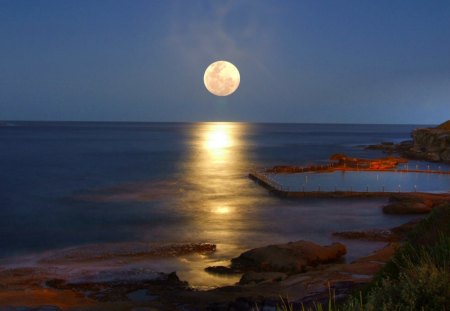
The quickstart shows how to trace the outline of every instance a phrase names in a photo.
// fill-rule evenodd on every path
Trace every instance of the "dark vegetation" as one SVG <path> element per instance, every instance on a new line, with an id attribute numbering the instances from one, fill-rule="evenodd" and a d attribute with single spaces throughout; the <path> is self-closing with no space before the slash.
<path id="1" fill-rule="evenodd" d="M 333 293 L 331 291 L 328 306 L 317 304 L 312 307 L 299 309 L 307 311 L 329 310 L 340 311 L 364 311 L 443 310 L 450 310 L 450 202 L 433 209 L 432 213 L 417 226 L 409 235 L 403 245 L 396 253 L 390 262 L 377 274 L 372 282 L 363 290 L 359 289 L 343 305 L 337 305 L 334 301 Z M 295 310 L 290 304 L 283 301 L 278 309 L 285 311 Z"/>
<path id="2" fill-rule="evenodd" d="M 437 208 L 411 232 L 406 242 L 375 278 L 371 285 L 364 293 L 365 301 L 363 310 L 443 310 L 450 309 L 450 203 Z"/>

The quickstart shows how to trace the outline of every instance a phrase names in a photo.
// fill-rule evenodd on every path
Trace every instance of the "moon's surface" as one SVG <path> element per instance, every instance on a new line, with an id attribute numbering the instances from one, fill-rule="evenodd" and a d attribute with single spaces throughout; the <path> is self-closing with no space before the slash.
<path id="1" fill-rule="evenodd" d="M 231 63 L 226 61 L 220 60 L 222 61 L 217 61 L 209 65 L 205 71 L 204 76 L 204 83 L 208 91 L 217 96 L 227 96 L 233 93 L 238 87 L 240 83 L 240 75 L 238 69 Z"/>

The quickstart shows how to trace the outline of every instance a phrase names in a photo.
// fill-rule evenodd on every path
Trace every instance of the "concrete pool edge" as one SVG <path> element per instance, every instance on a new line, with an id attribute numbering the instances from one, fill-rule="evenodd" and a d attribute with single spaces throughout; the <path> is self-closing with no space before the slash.
<path id="1" fill-rule="evenodd" d="M 281 197 L 297 197 L 328 198 L 370 198 L 389 197 L 393 195 L 403 194 L 403 195 L 426 196 L 450 197 L 450 193 L 446 192 L 435 193 L 425 192 L 410 192 L 406 191 L 402 192 L 394 191 L 323 191 L 294 191 L 284 190 L 283 187 L 263 174 L 253 171 L 248 174 L 248 177 L 274 194 Z"/>

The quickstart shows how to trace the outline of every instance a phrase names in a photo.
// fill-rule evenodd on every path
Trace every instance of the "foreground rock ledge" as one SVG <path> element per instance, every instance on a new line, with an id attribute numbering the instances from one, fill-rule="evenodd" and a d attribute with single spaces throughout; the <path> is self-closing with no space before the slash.
<path id="1" fill-rule="evenodd" d="M 304 272 L 308 266 L 314 266 L 335 261 L 341 258 L 346 252 L 346 246 L 340 243 L 334 243 L 328 246 L 321 246 L 312 242 L 301 240 L 300 241 L 292 242 L 284 244 L 272 245 L 267 246 L 250 250 L 243 253 L 238 257 L 232 259 L 230 268 L 224 267 L 210 267 L 205 270 L 211 272 L 222 273 L 245 272 L 251 271 L 258 272 L 280 272 L 288 274 L 292 274 Z"/>
<path id="2" fill-rule="evenodd" d="M 179 280 L 175 273 L 166 274 L 149 271 L 112 271 L 79 276 L 74 276 L 70 279 L 60 279 L 44 275 L 40 279 L 46 282 L 37 284 L 34 277 L 26 283 L 28 287 L 32 281 L 42 300 L 33 302 L 22 299 L 22 305 L 35 305 L 49 304 L 67 309 L 63 306 L 73 306 L 72 310 L 146 310 L 158 310 L 162 311 L 181 310 L 189 311 L 200 310 L 220 311 L 227 310 L 240 310 L 247 311 L 254 310 L 256 303 L 260 310 L 275 310 L 280 301 L 280 295 L 288 297 L 293 304 L 295 310 L 312 305 L 317 301 L 327 303 L 330 289 L 335 292 L 337 301 L 345 298 L 354 288 L 369 283 L 372 277 L 394 253 L 397 247 L 394 243 L 367 257 L 361 258 L 350 264 L 339 262 L 339 258 L 345 253 L 345 246 L 338 242 L 324 247 L 308 241 L 298 241 L 279 245 L 272 245 L 251 250 L 234 259 L 243 266 L 243 260 L 248 263 L 250 259 L 254 260 L 251 265 L 244 266 L 254 270 L 258 267 L 284 269 L 291 271 L 292 267 L 296 267 L 295 273 L 283 272 L 246 271 L 238 285 L 222 287 L 207 291 L 199 291 L 189 288 L 188 284 Z M 274 251 L 284 254 L 285 267 L 267 265 L 274 258 L 266 254 Z M 46 299 L 41 294 L 45 293 L 47 298 L 49 293 L 67 301 Z M 30 271 L 23 271 L 24 276 L 32 277 Z M 17 270 L 10 277 L 17 281 Z M 337 263 L 325 264 L 331 261 L 338 261 Z M 13 311 L 34 309 L 13 309 Z M 52 311 L 59 310 L 56 306 Z M 19 292 L 23 295 L 23 291 L 26 287 Z M 228 270 L 234 271 L 231 266 Z"/>

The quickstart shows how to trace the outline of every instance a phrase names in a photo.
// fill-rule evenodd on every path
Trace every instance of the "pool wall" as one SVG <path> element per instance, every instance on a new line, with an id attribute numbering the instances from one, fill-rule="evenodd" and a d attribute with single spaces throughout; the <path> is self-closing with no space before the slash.
<path id="1" fill-rule="evenodd" d="M 272 193 L 278 196 L 289 197 L 334 197 L 332 198 L 340 197 L 344 198 L 355 197 L 388 197 L 394 194 L 403 193 L 415 193 L 419 194 L 442 193 L 449 193 L 449 190 L 439 191 L 417 191 L 416 187 L 405 188 L 399 187 L 392 187 L 376 186 L 378 187 L 361 186 L 358 188 L 349 187 L 346 189 L 341 189 L 337 186 L 324 186 L 304 187 L 305 186 L 294 187 L 284 186 L 270 177 L 263 173 L 254 171 L 249 173 L 249 178 L 255 181 L 259 184 L 267 189 Z"/>

